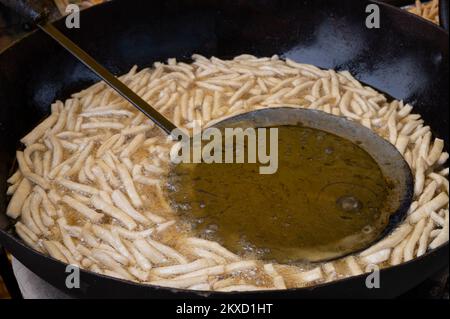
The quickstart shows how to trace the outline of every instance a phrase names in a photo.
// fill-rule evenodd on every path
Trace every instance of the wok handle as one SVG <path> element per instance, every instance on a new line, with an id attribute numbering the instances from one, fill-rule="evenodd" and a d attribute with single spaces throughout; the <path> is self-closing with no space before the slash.
<path id="1" fill-rule="evenodd" d="M 445 29 L 447 31 L 449 31 L 449 0 L 440 0 L 439 3 L 439 18 L 441 27 Z"/>
<path id="2" fill-rule="evenodd" d="M 0 0 L 0 3 L 16 12 L 31 23 L 36 24 L 46 21 L 49 17 L 51 11 L 52 3 L 50 0 Z"/>

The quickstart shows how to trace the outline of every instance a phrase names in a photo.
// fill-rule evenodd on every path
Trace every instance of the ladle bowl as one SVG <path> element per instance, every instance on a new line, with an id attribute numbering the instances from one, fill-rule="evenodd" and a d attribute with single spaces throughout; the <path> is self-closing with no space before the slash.
<path id="1" fill-rule="evenodd" d="M 321 156 L 325 144 L 315 139 L 303 140 L 303 135 L 295 135 L 293 144 L 287 148 L 301 157 L 284 158 L 281 142 L 287 142 L 279 137 L 278 156 L 283 158 L 285 167 L 273 177 L 258 177 L 257 169 L 241 166 L 248 164 L 248 155 L 244 164 L 224 167 L 225 163 L 203 164 L 189 164 L 173 169 L 168 188 L 169 194 L 181 218 L 185 218 L 192 226 L 197 235 L 212 235 L 210 239 L 219 241 L 232 250 L 242 249 L 245 244 L 237 244 L 237 238 L 250 236 L 262 246 L 252 245 L 250 250 L 270 250 L 267 245 L 279 253 L 270 256 L 280 262 L 316 262 L 339 258 L 365 249 L 387 235 L 404 219 L 413 197 L 413 177 L 409 166 L 396 147 L 373 131 L 355 121 L 316 110 L 287 107 L 269 107 L 216 121 L 204 129 L 217 128 L 227 135 L 225 129 L 230 129 L 298 127 L 316 130 L 316 133 L 325 132 L 345 140 L 345 144 L 336 146 L 343 149 L 334 151 L 337 157 L 330 155 Z M 349 228 L 369 221 L 369 209 L 380 215 L 371 221 L 376 230 L 367 237 Z M 363 204 L 351 192 L 361 193 L 367 205 L 361 212 L 344 211 L 346 207 L 336 210 L 332 207 Z M 301 143 L 314 143 L 305 149 L 308 155 L 302 155 L 300 148 Z M 387 193 L 382 203 L 378 194 L 367 196 L 366 192 Z M 358 163 L 368 155 L 372 158 L 371 164 Z M 377 170 L 377 174 L 369 173 L 359 165 L 373 167 L 368 171 Z M 367 153 L 364 157 L 358 156 L 360 148 Z M 326 232 L 329 236 L 320 237 L 318 233 Z M 335 170 L 347 170 L 334 176 Z M 317 193 L 325 192 L 320 200 Z M 207 230 L 211 225 L 217 230 Z M 236 140 L 232 149 L 236 152 Z M 259 220 L 252 223 L 253 216 Z M 349 152 L 355 153 L 354 160 Z M 375 176 L 382 176 L 378 182 Z M 360 215 L 364 209 L 367 214 Z M 383 181 L 384 187 L 379 187 Z"/>

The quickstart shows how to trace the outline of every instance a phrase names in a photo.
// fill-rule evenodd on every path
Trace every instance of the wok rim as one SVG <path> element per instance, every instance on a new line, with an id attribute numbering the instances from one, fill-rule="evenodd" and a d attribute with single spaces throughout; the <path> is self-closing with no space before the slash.
<path id="1" fill-rule="evenodd" d="M 449 35 L 449 31 L 446 30 L 441 26 L 432 22 L 431 21 L 424 18 L 423 17 L 408 11 L 405 8 L 414 4 L 413 0 L 409 0 L 412 2 L 408 5 L 407 5 L 400 7 L 396 6 L 393 4 L 383 2 L 380 0 L 369 0 L 372 2 L 389 7 L 393 9 L 395 9 L 399 10 L 405 14 L 412 16 L 420 21 L 427 23 L 429 25 L 436 27 L 441 31 L 447 34 L 447 36 Z"/>
<path id="2" fill-rule="evenodd" d="M 367 2 L 375 3 L 375 4 L 389 8 L 389 9 L 408 16 L 411 18 L 416 19 L 421 23 L 425 24 L 433 28 L 435 32 L 440 32 L 445 35 L 449 36 L 449 32 L 440 26 L 422 17 L 405 10 L 392 4 L 386 3 L 379 0 L 368 0 Z M 43 32 L 39 29 L 35 29 L 30 32 L 26 33 L 22 38 L 15 40 L 5 47 L 0 50 L 0 56 L 2 55 L 17 45 L 19 42 L 24 41 L 29 37 L 33 36 L 36 33 Z M 113 2 L 108 1 L 82 10 L 81 13 L 88 12 L 94 15 L 96 10 L 103 10 L 103 8 L 113 5 Z M 58 26 L 64 21 L 65 17 L 63 16 L 50 22 Z"/>
<path id="3" fill-rule="evenodd" d="M 232 295 L 246 296 L 247 295 L 256 295 L 263 296 L 264 294 L 271 293 L 283 294 L 283 292 L 300 292 L 311 291 L 334 285 L 340 283 L 344 283 L 352 280 L 365 278 L 372 273 L 370 272 L 364 273 L 360 275 L 346 277 L 327 282 L 305 287 L 282 289 L 271 289 L 256 291 L 236 291 L 228 292 L 195 290 L 180 288 L 173 288 L 165 286 L 154 285 L 134 282 L 132 281 L 113 277 L 82 268 L 80 268 L 80 278 L 83 272 L 103 279 L 104 280 L 111 280 L 122 284 L 139 288 L 154 288 L 176 293 L 188 293 L 197 295 L 199 297 L 226 297 Z M 449 241 L 444 244 L 432 250 L 427 251 L 427 253 L 421 256 L 394 266 L 385 267 L 380 270 L 380 277 L 382 277 L 383 272 L 393 269 L 397 269 L 410 266 L 415 263 L 425 259 L 431 258 L 430 255 L 436 254 L 442 250 L 449 250 Z M 0 228 L 0 233 L 2 236 L 6 236 L 33 254 L 45 259 L 48 259 L 62 267 L 67 267 L 69 264 L 64 263 L 50 256 L 35 250 L 27 245 L 20 239 Z M 24 266 L 49 284 L 53 286 L 53 285 L 29 268 L 24 263 Z M 14 258 L 22 262 L 19 258 L 15 257 L 13 253 L 10 252 Z"/>

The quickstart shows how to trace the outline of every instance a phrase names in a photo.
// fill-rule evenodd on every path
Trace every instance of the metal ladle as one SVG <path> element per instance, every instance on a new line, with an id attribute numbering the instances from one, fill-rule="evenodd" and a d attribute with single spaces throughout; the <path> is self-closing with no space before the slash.
<path id="1" fill-rule="evenodd" d="M 321 111 L 288 107 L 278 107 L 257 110 L 231 117 L 212 125 L 220 129 L 242 127 L 255 127 L 253 128 L 288 126 L 297 126 L 315 129 L 336 135 L 350 141 L 367 152 L 378 165 L 384 177 L 388 182 L 389 187 L 384 208 L 390 212 L 389 222 L 379 236 L 370 243 L 364 249 L 383 238 L 394 229 L 396 225 L 403 221 L 410 206 L 413 198 L 414 180 L 409 166 L 402 155 L 398 151 L 396 147 L 373 131 L 358 123 L 345 118 L 329 114 Z M 330 259 L 318 257 L 314 262 Z M 332 259 L 343 257 L 336 254 Z"/>

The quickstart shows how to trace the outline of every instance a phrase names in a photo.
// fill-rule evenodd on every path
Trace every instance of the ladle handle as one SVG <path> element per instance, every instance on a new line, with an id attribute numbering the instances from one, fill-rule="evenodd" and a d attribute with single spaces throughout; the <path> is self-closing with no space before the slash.
<path id="1" fill-rule="evenodd" d="M 28 23 L 36 24 L 45 22 L 49 17 L 51 12 L 52 4 L 51 0 L 0 0 L 0 3 L 16 12 L 21 16 L 26 19 Z"/>
<path id="2" fill-rule="evenodd" d="M 53 38 L 57 42 L 97 75 L 111 87 L 140 111 L 148 117 L 165 132 L 175 138 L 179 138 L 180 132 L 174 124 L 150 105 L 118 79 L 86 52 L 79 47 L 54 26 L 47 21 L 50 11 L 47 0 L 0 0 L 1 3 L 20 14 L 31 23 L 35 24 L 43 31 Z"/>
<path id="3" fill-rule="evenodd" d="M 157 110 L 150 105 L 105 68 L 86 52 L 73 42 L 54 26 L 50 23 L 44 24 L 46 25 L 39 24 L 39 27 L 46 33 L 56 41 L 82 63 L 102 79 L 106 83 L 140 111 L 143 113 L 164 131 L 169 135 L 173 135 L 176 139 L 181 132 L 179 131 L 175 125 Z"/>

